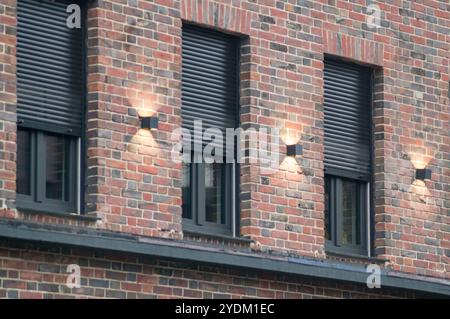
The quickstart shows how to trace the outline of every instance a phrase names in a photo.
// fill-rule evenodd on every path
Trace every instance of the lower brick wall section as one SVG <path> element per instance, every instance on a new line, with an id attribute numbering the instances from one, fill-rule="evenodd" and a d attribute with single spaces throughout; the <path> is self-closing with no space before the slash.
<path id="1" fill-rule="evenodd" d="M 397 291 L 390 289 L 369 289 L 362 285 L 350 284 L 299 277 L 295 277 L 235 269 L 228 269 L 182 262 L 177 262 L 127 255 L 81 249 L 74 249 L 32 245 L 15 242 L 0 242 L 0 298 L 404 298 L 425 297 L 408 291 Z M 81 269 L 81 288 L 70 289 L 66 285 L 68 275 L 66 269 L 69 264 L 78 264 Z"/>

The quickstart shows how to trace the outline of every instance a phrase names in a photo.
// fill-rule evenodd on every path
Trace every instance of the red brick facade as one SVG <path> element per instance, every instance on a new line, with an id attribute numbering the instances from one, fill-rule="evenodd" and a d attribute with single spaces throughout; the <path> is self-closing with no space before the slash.
<path id="1" fill-rule="evenodd" d="M 386 267 L 398 272 L 450 281 L 450 131 L 449 84 L 450 38 L 450 3 L 438 0 L 404 1 L 373 0 L 381 8 L 381 27 L 373 29 L 367 27 L 366 1 L 259 0 L 255 1 L 218 0 L 97 0 L 88 5 L 88 74 L 86 198 L 87 215 L 100 218 L 94 221 L 22 212 L 15 209 L 16 138 L 16 86 L 15 82 L 16 0 L 2 0 L 0 6 L 0 209 L 2 219 L 25 220 L 45 224 L 68 225 L 178 241 L 193 240 L 183 233 L 181 213 L 181 165 L 171 162 L 172 132 L 181 125 L 181 28 L 184 21 L 242 36 L 240 83 L 241 126 L 281 128 L 285 140 L 299 141 L 305 152 L 297 164 L 285 160 L 274 174 L 263 175 L 257 165 L 241 164 L 240 195 L 240 215 L 241 235 L 252 240 L 254 253 L 328 260 L 332 257 L 324 251 L 323 58 L 327 54 L 371 66 L 376 70 L 374 99 L 375 177 L 374 257 L 387 260 Z M 69 295 L 97 297 L 278 297 L 320 297 L 413 296 L 386 290 L 378 293 L 359 286 L 323 282 L 306 278 L 282 278 L 275 274 L 258 274 L 194 265 L 194 269 L 184 270 L 186 265 L 116 255 L 96 258 L 89 249 L 46 253 L 22 248 L 10 248 L 5 244 L 0 250 L 0 297 L 39 297 L 68 295 L 63 286 L 62 264 L 83 262 L 84 288 Z M 156 133 L 139 130 L 139 114 L 159 116 L 159 129 Z M 432 178 L 424 185 L 415 181 L 415 168 L 432 169 Z M 50 264 L 59 271 L 42 271 L 41 263 Z M 130 274 L 122 269 L 127 262 L 134 265 Z M 354 260 L 358 263 L 369 263 L 365 260 Z"/>
<path id="2" fill-rule="evenodd" d="M 0 202 L 1 206 L 2 216 L 9 217 L 14 217 L 14 212 L 11 208 L 15 198 L 15 159 L 16 147 L 15 142 L 16 120 L 16 86 L 15 82 L 16 66 L 16 61 L 15 57 L 16 53 L 16 30 L 15 1 L 4 1 L 0 6 L 1 30 L 0 52 L 1 60 L 1 88 L 0 115 L 1 119 L 0 130 L 1 137 L 0 148 L 1 155 L 0 164 L 0 187 L 1 197 Z"/>
<path id="3" fill-rule="evenodd" d="M 426 296 L 392 289 L 380 292 L 376 289 L 368 289 L 367 287 L 292 276 L 284 276 L 268 273 L 257 274 L 246 271 L 212 267 L 178 262 L 141 258 L 135 256 L 106 253 L 94 253 L 84 250 L 36 249 L 32 247 L 0 247 L 0 254 L 2 285 L 0 289 L 0 298 L 209 298 L 287 298 L 291 299 L 302 298 L 407 298 Z M 78 264 L 81 268 L 81 288 L 70 289 L 66 285 L 68 274 L 65 267 L 70 264 Z"/>

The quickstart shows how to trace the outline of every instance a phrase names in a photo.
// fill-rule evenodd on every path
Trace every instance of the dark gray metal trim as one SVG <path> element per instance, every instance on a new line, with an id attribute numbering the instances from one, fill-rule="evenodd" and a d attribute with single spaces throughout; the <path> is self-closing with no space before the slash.
<path id="1" fill-rule="evenodd" d="M 358 254 L 345 252 L 341 251 L 335 251 L 334 252 L 332 248 L 326 250 L 327 256 L 333 256 L 337 258 L 352 258 L 363 261 L 367 261 L 376 264 L 383 264 L 390 261 L 388 259 L 384 259 L 375 257 L 371 257 Z"/>
<path id="2" fill-rule="evenodd" d="M 27 214 L 37 215 L 46 216 L 44 215 L 59 217 L 69 219 L 73 219 L 78 220 L 95 222 L 96 221 L 101 220 L 101 218 L 97 216 L 91 215 L 72 214 L 52 211 L 44 212 L 35 208 L 29 208 L 27 209 L 19 209 L 20 212 Z"/>
<path id="3" fill-rule="evenodd" d="M 194 230 L 186 230 L 183 224 L 183 231 L 184 235 L 190 237 L 195 236 L 205 238 L 210 238 L 216 240 L 221 240 L 229 242 L 236 242 L 244 244 L 250 244 L 254 242 L 255 241 L 246 237 L 234 237 L 229 235 L 217 234 L 209 234 L 202 231 Z"/>
<path id="4" fill-rule="evenodd" d="M 55 245 L 72 246 L 105 250 L 193 262 L 217 265 L 224 267 L 234 267 L 262 271 L 267 271 L 285 274 L 304 276 L 362 284 L 365 284 L 368 274 L 362 265 L 343 264 L 338 262 L 300 258 L 278 257 L 260 254 L 211 249 L 206 247 L 192 245 L 182 241 L 174 241 L 158 239 L 135 237 L 137 236 L 102 231 L 36 224 L 2 219 L 0 223 L 0 237 L 12 239 L 55 244 Z M 423 280 L 413 276 L 383 271 L 380 284 L 385 288 L 405 289 L 420 292 L 450 296 L 450 283 L 444 280 L 432 279 Z"/>

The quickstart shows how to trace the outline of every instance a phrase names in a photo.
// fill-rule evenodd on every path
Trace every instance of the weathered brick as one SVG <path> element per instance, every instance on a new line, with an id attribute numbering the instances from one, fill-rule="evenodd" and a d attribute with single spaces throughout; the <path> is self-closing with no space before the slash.
<path id="1" fill-rule="evenodd" d="M 188 21 L 242 36 L 240 109 L 242 126 L 289 128 L 306 151 L 296 166 L 283 163 L 274 175 L 266 176 L 256 166 L 245 163 L 240 166 L 241 234 L 258 243 L 262 251 L 284 255 L 315 256 L 324 249 L 323 128 L 323 57 L 327 54 L 375 67 L 374 85 L 373 130 L 375 142 L 374 159 L 375 250 L 378 257 L 388 259 L 396 271 L 448 279 L 449 238 L 448 197 L 450 180 L 445 160 L 449 158 L 448 114 L 449 110 L 449 38 L 448 9 L 442 1 L 429 0 L 427 10 L 390 3 L 389 14 L 384 13 L 381 28 L 374 30 L 367 26 L 364 7 L 348 2 L 343 9 L 336 0 L 322 4 L 307 0 L 276 2 L 193 0 L 124 1 L 108 0 L 93 4 L 89 12 L 88 58 L 86 195 L 87 211 L 102 218 L 99 223 L 39 214 L 30 214 L 16 210 L 16 124 L 16 37 L 17 33 L 16 0 L 7 0 L 0 5 L 0 217 L 85 228 L 99 228 L 142 236 L 181 238 L 183 229 L 181 214 L 181 168 L 170 160 L 166 150 L 171 148 L 170 133 L 181 124 L 181 21 Z M 134 263 L 126 256 L 113 262 L 110 258 L 95 258 L 93 252 L 85 250 L 78 262 L 87 272 L 82 288 L 68 292 L 52 279 L 64 275 L 65 264 L 37 256 L 68 257 L 62 253 L 39 251 L 32 258 L 21 257 L 17 249 L 13 256 L 0 256 L 7 271 L 0 270 L 0 297 L 47 298 L 63 295 L 78 295 L 117 298 L 147 296 L 230 297 L 224 287 L 210 280 L 210 272 L 196 270 L 194 275 L 184 274 L 181 267 L 155 266 L 150 263 Z M 317 296 L 344 297 L 372 297 L 379 294 L 358 287 L 335 289 L 339 284 L 317 285 L 303 291 L 297 283 L 288 291 L 278 287 L 273 293 L 260 287 L 261 280 L 243 282 L 245 289 L 235 289 L 238 296 L 312 297 Z M 160 120 L 160 129 L 155 135 L 139 130 L 139 115 L 144 111 L 156 112 Z M 433 178 L 423 187 L 414 183 L 415 168 L 424 165 L 433 170 Z M 196 242 L 213 246 L 224 241 L 196 237 Z M 148 287 L 138 280 L 148 266 L 149 270 Z M 227 289 L 240 281 L 230 274 L 226 284 Z M 181 291 L 179 286 L 189 276 L 189 289 Z M 270 277 L 273 282 L 283 283 L 287 280 Z"/>

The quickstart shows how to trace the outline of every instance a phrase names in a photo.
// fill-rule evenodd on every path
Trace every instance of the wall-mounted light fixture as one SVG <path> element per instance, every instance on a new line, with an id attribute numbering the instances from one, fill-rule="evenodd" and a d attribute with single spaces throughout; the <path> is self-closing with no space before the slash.
<path id="1" fill-rule="evenodd" d="M 422 181 L 429 180 L 431 179 L 431 175 L 432 173 L 431 169 L 416 169 L 416 179 Z"/>
<path id="2" fill-rule="evenodd" d="M 301 145 L 299 144 L 296 144 L 292 145 L 287 145 L 287 155 L 288 157 L 292 157 L 296 158 L 301 156 L 302 154 L 303 156 L 303 149 Z"/>
<path id="3" fill-rule="evenodd" d="M 158 129 L 158 118 L 159 117 L 155 116 L 147 117 L 141 117 L 141 128 L 144 129 L 148 129 L 153 131 Z"/>

